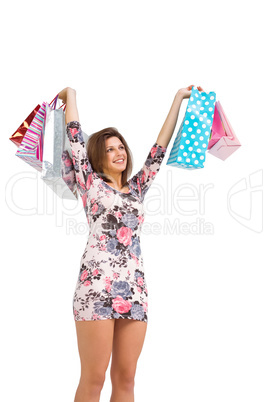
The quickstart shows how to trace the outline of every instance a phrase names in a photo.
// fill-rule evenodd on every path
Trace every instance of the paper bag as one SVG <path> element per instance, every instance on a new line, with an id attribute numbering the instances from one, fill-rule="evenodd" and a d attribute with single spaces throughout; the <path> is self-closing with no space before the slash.
<path id="1" fill-rule="evenodd" d="M 193 87 L 191 95 L 188 101 L 186 112 L 174 142 L 168 159 L 166 164 L 176 167 L 190 169 L 194 169 L 203 168 L 206 157 L 206 153 L 213 120 L 216 98 L 216 92 L 199 92 L 197 88 Z"/>
<path id="2" fill-rule="evenodd" d="M 224 128 L 225 134 L 216 142 L 214 146 L 210 148 L 208 152 L 224 161 L 234 152 L 240 148 L 241 144 L 238 139 L 225 113 L 219 101 L 217 103 L 217 108 Z"/>

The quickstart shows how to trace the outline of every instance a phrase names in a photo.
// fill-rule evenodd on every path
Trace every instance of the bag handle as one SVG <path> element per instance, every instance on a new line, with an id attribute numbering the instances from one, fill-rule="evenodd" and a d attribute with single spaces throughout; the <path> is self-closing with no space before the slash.
<path id="1" fill-rule="evenodd" d="M 57 103 L 58 99 L 58 95 L 60 94 L 57 94 L 52 101 L 51 101 L 49 105 L 52 107 L 52 110 L 55 110 L 56 108 Z M 66 108 L 66 104 L 64 102 L 60 107 L 60 108 L 64 107 L 63 111 L 64 109 L 64 112 Z"/>
<path id="2" fill-rule="evenodd" d="M 230 124 L 230 123 L 227 118 L 226 114 L 225 114 L 221 105 L 219 101 L 217 101 L 217 105 L 220 117 L 224 127 L 224 129 L 228 138 L 232 140 L 234 140 L 233 130 L 231 129 Z"/>
<path id="3" fill-rule="evenodd" d="M 49 104 L 52 108 L 52 110 L 55 110 L 58 98 L 58 93 L 54 98 Z"/>

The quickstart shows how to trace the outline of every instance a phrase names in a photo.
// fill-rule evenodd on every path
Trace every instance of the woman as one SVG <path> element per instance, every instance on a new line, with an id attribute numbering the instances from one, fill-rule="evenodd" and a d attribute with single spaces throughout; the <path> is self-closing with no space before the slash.
<path id="1" fill-rule="evenodd" d="M 90 136 L 86 148 L 81 129 L 76 102 L 76 93 L 74 89 L 66 88 L 59 93 L 59 97 L 66 105 L 66 128 L 71 147 L 78 190 L 82 199 L 90 229 L 87 243 L 80 262 L 80 269 L 73 300 L 73 311 L 76 327 L 79 353 L 81 361 L 81 376 L 75 397 L 75 402 L 98 402 L 105 378 L 105 374 L 112 354 L 111 370 L 112 392 L 110 402 L 134 402 L 134 380 L 137 362 L 144 342 L 147 326 L 148 296 L 143 267 L 143 260 L 140 247 L 140 234 L 144 216 L 143 205 L 144 197 L 159 170 L 168 145 L 175 128 L 182 99 L 190 97 L 192 86 L 178 90 L 165 122 L 140 171 L 129 180 L 126 179 L 132 169 L 131 153 L 123 136 L 115 128 L 104 129 Z"/>

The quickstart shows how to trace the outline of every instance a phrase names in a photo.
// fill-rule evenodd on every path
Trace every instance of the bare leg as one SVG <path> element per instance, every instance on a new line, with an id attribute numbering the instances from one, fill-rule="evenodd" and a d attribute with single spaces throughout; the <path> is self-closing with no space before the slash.
<path id="1" fill-rule="evenodd" d="M 147 328 L 147 323 L 138 320 L 118 319 L 115 322 L 113 347 L 111 369 L 112 391 L 110 402 L 134 402 L 134 380 L 136 369 L 138 359 L 142 349 Z"/>
<path id="2" fill-rule="evenodd" d="M 106 319 L 108 320 L 88 321 L 75 321 L 76 326 L 78 346 L 81 363 L 81 377 L 75 396 L 74 402 L 99 402 L 101 391 L 103 387 L 105 379 L 105 374 L 110 360 L 112 349 L 114 330 L 114 319 Z"/>

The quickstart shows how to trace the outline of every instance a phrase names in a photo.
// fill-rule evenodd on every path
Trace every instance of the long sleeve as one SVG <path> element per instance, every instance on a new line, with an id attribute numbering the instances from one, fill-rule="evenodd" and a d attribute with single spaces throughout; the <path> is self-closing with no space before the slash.
<path id="1" fill-rule="evenodd" d="M 78 192 L 82 198 L 86 194 L 89 189 L 92 182 L 92 175 L 93 171 L 87 155 L 84 139 L 82 134 L 81 125 L 78 121 L 70 121 L 66 126 L 66 130 L 67 136 L 69 140 L 72 152 L 72 157 L 77 185 Z"/>
<path id="2" fill-rule="evenodd" d="M 155 142 L 150 151 L 145 161 L 143 166 L 139 172 L 130 179 L 130 184 L 141 198 L 142 202 L 146 194 L 160 168 L 162 162 L 166 153 L 167 148 L 161 146 Z"/>

